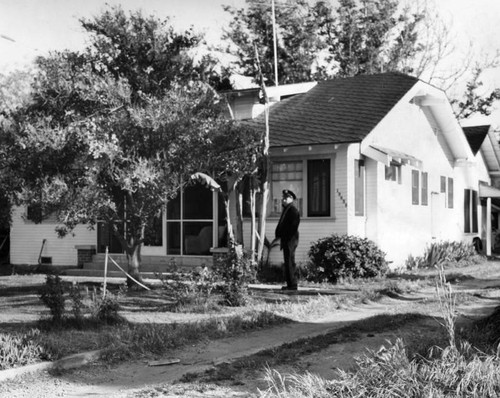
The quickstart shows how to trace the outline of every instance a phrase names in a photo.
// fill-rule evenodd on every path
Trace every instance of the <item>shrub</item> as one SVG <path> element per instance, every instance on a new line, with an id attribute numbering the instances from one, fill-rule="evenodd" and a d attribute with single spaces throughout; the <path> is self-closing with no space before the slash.
<path id="1" fill-rule="evenodd" d="M 80 327 L 83 323 L 84 318 L 83 311 L 83 306 L 82 297 L 79 286 L 76 282 L 70 287 L 69 294 L 70 298 L 72 302 L 72 311 L 76 324 Z"/>
<path id="2" fill-rule="evenodd" d="M 52 316 L 52 320 L 56 323 L 60 323 L 63 317 L 65 309 L 65 303 L 64 290 L 61 279 L 58 275 L 46 275 L 46 281 L 44 286 L 40 292 L 40 298 L 43 302 L 49 309 Z"/>
<path id="3" fill-rule="evenodd" d="M 222 290 L 223 298 L 223 304 L 234 307 L 235 306 L 241 306 L 245 304 L 247 300 L 247 285 L 255 279 L 256 275 L 256 270 L 250 259 L 245 253 L 240 253 L 235 249 L 230 249 L 227 257 L 218 259 L 215 266 L 215 271 L 221 278 L 223 282 Z"/>
<path id="4" fill-rule="evenodd" d="M 340 235 L 334 234 L 328 237 L 320 239 L 313 243 L 308 253 L 310 261 L 307 279 L 314 282 L 326 282 L 337 283 L 340 279 L 347 278 L 368 278 L 383 275 L 387 272 L 388 268 L 384 253 L 371 241 L 367 239 L 349 235 Z"/>
<path id="5" fill-rule="evenodd" d="M 447 263 L 457 263 L 455 264 L 465 263 L 477 256 L 477 254 L 472 243 L 445 241 L 440 242 L 434 242 L 427 246 L 422 256 L 417 257 L 409 256 L 405 264 L 406 268 L 410 270 L 421 268 L 432 268 Z"/>
<path id="6" fill-rule="evenodd" d="M 211 294 L 217 287 L 220 278 L 216 273 L 204 266 L 195 270 L 190 273 L 184 274 L 175 273 L 169 276 L 169 280 L 161 274 L 157 274 L 161 281 L 166 294 L 174 299 L 175 303 L 171 306 L 173 311 L 181 311 L 200 312 L 204 313 L 210 310 L 217 309 L 217 304 L 211 300 Z"/>
<path id="7" fill-rule="evenodd" d="M 106 291 L 106 294 L 104 298 L 97 298 L 94 300 L 92 318 L 101 323 L 108 324 L 110 325 L 123 323 L 125 321 L 123 317 L 118 313 L 120 306 L 118 302 L 116 297 L 112 295 L 109 291 Z"/>

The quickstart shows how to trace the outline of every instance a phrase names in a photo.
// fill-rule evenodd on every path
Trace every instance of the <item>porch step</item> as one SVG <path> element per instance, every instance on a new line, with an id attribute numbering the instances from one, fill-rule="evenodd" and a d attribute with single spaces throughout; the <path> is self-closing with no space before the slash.
<path id="1" fill-rule="evenodd" d="M 141 271 L 154 273 L 155 272 L 166 272 L 172 270 L 172 266 L 165 264 L 161 264 L 141 263 Z M 98 270 L 102 273 L 105 267 L 105 261 L 100 262 L 96 262 L 84 263 L 82 270 Z M 112 261 L 108 261 L 108 271 L 115 271 L 120 272 L 116 265 Z M 119 266 L 126 270 L 127 268 L 127 261 L 119 261 L 115 260 Z M 192 270 L 194 267 L 191 267 Z"/>
<path id="2" fill-rule="evenodd" d="M 103 278 L 103 269 L 99 270 L 100 269 L 90 269 L 74 268 L 69 269 L 65 269 L 62 273 L 62 275 L 71 276 L 84 277 L 99 278 Z M 160 282 L 159 278 L 155 274 L 154 272 L 141 272 L 142 279 L 146 279 L 155 280 Z M 107 277 L 112 278 L 120 278 L 125 279 L 125 275 L 120 271 L 107 271 Z"/>
<path id="3" fill-rule="evenodd" d="M 179 272 L 189 272 L 200 266 L 211 266 L 213 263 L 213 258 L 209 256 L 171 257 L 163 256 L 152 256 L 148 255 L 141 258 L 141 273 L 147 272 L 152 274 L 157 273 L 165 273 L 170 272 L 174 269 Z M 93 271 L 99 271 L 101 276 L 105 267 L 105 254 L 95 254 L 93 258 L 92 262 L 87 262 L 83 264 L 82 270 Z M 113 254 L 109 256 L 121 267 L 126 270 L 127 268 L 127 259 L 125 254 Z M 117 272 L 121 273 L 112 260 L 108 260 L 108 272 Z"/>

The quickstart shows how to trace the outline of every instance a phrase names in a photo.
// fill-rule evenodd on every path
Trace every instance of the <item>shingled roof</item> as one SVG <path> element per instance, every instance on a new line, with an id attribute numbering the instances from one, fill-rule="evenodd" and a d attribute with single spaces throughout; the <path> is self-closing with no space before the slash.
<path id="1" fill-rule="evenodd" d="M 335 143 L 359 142 L 368 135 L 379 122 L 416 83 L 419 79 L 400 73 L 386 73 L 374 75 L 366 75 L 322 81 L 306 93 L 297 95 L 273 105 L 270 109 L 270 147 Z M 261 128 L 264 124 L 264 117 L 261 115 L 249 123 L 256 124 Z"/>
<path id="2" fill-rule="evenodd" d="M 482 125 L 480 126 L 476 126 L 464 127 L 462 128 L 468 141 L 472 151 L 475 156 L 480 148 L 490 128 L 490 125 Z"/>

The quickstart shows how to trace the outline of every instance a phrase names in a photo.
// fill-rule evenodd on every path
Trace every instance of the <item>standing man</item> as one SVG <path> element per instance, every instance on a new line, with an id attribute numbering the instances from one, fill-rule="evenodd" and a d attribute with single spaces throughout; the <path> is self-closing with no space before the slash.
<path id="1" fill-rule="evenodd" d="M 300 215 L 298 210 L 293 203 L 297 196 L 291 191 L 286 189 L 282 191 L 282 213 L 279 221 L 277 225 L 275 234 L 277 239 L 280 238 L 280 247 L 283 251 L 284 261 L 284 274 L 287 285 L 281 288 L 284 290 L 297 290 L 297 282 L 295 258 L 295 251 L 297 247 L 299 239 L 299 234 L 298 229 L 300 222 Z"/>

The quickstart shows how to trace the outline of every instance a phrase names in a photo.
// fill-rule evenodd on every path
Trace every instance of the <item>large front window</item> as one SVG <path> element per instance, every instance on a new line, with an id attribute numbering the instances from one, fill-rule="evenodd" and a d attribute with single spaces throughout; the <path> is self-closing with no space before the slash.
<path id="1" fill-rule="evenodd" d="M 286 162 L 277 162 L 272 164 L 272 215 L 279 215 L 281 211 L 281 202 L 282 192 L 284 189 L 288 189 L 294 192 L 297 197 L 296 205 L 302 214 L 303 188 L 303 161 L 288 161 Z"/>
<path id="2" fill-rule="evenodd" d="M 168 202 L 167 207 L 167 254 L 172 255 L 209 255 L 211 246 L 213 248 L 213 193 L 208 189 L 200 185 L 191 185 L 182 190 L 176 197 Z"/>
<path id="3" fill-rule="evenodd" d="M 308 169 L 308 182 L 307 186 L 308 190 L 308 217 L 330 216 L 330 159 L 318 159 L 316 160 L 309 160 L 307 165 Z"/>
<path id="4" fill-rule="evenodd" d="M 273 162 L 271 175 L 272 183 L 272 190 L 271 215 L 278 216 L 281 212 L 281 199 L 283 189 L 288 189 L 293 191 L 297 195 L 296 205 L 301 213 L 305 212 L 307 217 L 328 217 L 332 216 L 331 205 L 331 159 L 310 159 L 305 161 L 291 161 Z"/>

